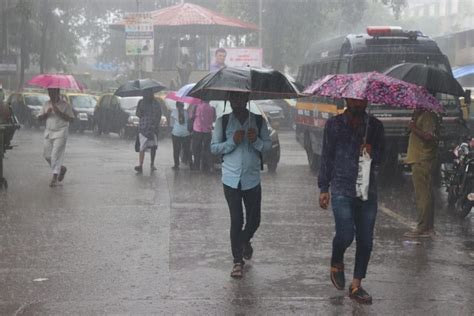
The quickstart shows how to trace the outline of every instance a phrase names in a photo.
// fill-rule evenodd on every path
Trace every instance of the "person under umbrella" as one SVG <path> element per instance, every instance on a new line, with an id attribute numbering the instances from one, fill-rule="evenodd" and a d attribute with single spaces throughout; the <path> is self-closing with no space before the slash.
<path id="1" fill-rule="evenodd" d="M 261 116 L 256 115 L 247 110 L 246 106 L 249 99 L 249 93 L 241 92 L 229 92 L 228 95 L 233 113 L 218 118 L 212 135 L 211 152 L 217 155 L 223 155 L 222 172 L 222 178 L 224 193 L 230 212 L 231 222 L 230 237 L 234 265 L 231 272 L 231 278 L 241 278 L 243 274 L 244 259 L 248 260 L 252 258 L 253 252 L 251 240 L 260 225 L 261 209 L 261 198 L 262 194 L 260 182 L 261 153 L 271 149 L 272 143 L 266 123 Z M 244 229 L 242 230 L 244 219 L 242 201 L 245 206 L 246 219 Z"/>
<path id="2" fill-rule="evenodd" d="M 233 258 L 234 265 L 231 272 L 231 277 L 239 278 L 243 276 L 244 259 L 249 260 L 253 257 L 253 249 L 251 241 L 260 224 L 261 202 L 262 197 L 260 172 L 262 165 L 262 153 L 271 149 L 272 143 L 267 125 L 261 115 L 256 115 L 247 110 L 246 106 L 249 100 L 257 100 L 291 98 L 299 97 L 299 91 L 283 73 L 270 69 L 247 67 L 225 67 L 216 72 L 205 75 L 186 95 L 204 100 L 222 100 L 231 102 L 232 113 L 224 115 L 217 119 L 212 135 L 211 146 L 211 153 L 223 156 L 222 171 L 222 179 L 225 197 L 230 211 L 231 223 L 230 233 Z M 242 201 L 245 206 L 246 224 L 242 231 L 244 219 Z"/>
<path id="3" fill-rule="evenodd" d="M 330 118 L 325 125 L 320 168 L 318 178 L 318 185 L 320 189 L 319 203 L 321 208 L 327 209 L 331 200 L 336 232 L 333 242 L 330 273 L 331 281 L 338 290 L 345 290 L 344 257 L 345 251 L 352 244 L 355 235 L 357 241 L 354 274 L 349 290 L 349 297 L 361 303 L 372 303 L 372 298 L 361 286 L 362 279 L 365 278 L 373 244 L 373 233 L 377 211 L 377 188 L 375 182 L 375 167 L 381 164 L 384 147 L 384 129 L 380 120 L 366 114 L 367 100 L 346 99 L 347 109 L 344 113 Z M 365 201 L 357 195 L 356 184 L 358 183 L 359 157 L 364 150 L 372 159 L 368 197 Z M 331 186 L 332 198 L 328 191 Z"/>
<path id="4" fill-rule="evenodd" d="M 183 159 L 185 162 L 191 162 L 191 153 L 190 151 L 191 135 L 188 129 L 188 123 L 189 117 L 187 111 L 184 110 L 184 104 L 178 101 L 176 104 L 176 108 L 171 113 L 171 120 L 172 132 L 171 130 L 172 138 L 173 150 L 174 166 L 171 168 L 174 170 L 179 170 L 180 161 L 179 161 L 181 152 L 183 152 Z"/>
<path id="5" fill-rule="evenodd" d="M 68 134 L 69 127 L 69 123 L 73 121 L 74 117 L 73 109 L 71 105 L 60 98 L 60 88 L 48 88 L 50 100 L 43 105 L 40 115 L 38 117 L 39 120 L 46 120 L 46 125 L 44 135 L 44 156 L 51 168 L 52 172 L 52 179 L 50 183 L 51 188 L 55 186 L 64 179 L 67 169 L 63 164 L 64 156 Z"/>
<path id="6" fill-rule="evenodd" d="M 143 89 L 143 99 L 139 101 L 136 111 L 136 115 L 139 119 L 138 132 L 136 140 L 135 149 L 139 154 L 139 165 L 134 168 L 137 173 L 142 173 L 145 154 L 146 150 L 150 150 L 150 169 L 152 172 L 156 170 L 155 163 L 154 165 L 158 143 L 158 135 L 162 113 L 161 105 L 154 97 L 154 93 L 153 89 Z"/>

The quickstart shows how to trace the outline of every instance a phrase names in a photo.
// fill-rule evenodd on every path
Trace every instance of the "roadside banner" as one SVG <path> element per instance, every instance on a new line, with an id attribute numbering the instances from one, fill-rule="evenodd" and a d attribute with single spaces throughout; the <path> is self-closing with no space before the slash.
<path id="1" fill-rule="evenodd" d="M 240 47 L 238 48 L 223 48 L 226 50 L 226 54 L 225 65 L 233 67 L 247 66 L 258 67 L 262 67 L 263 63 L 263 52 L 262 48 L 244 48 Z M 213 64 L 215 61 L 215 52 L 218 48 L 210 48 L 210 64 Z"/>
<path id="2" fill-rule="evenodd" d="M 127 13 L 124 18 L 125 22 L 126 50 L 126 55 L 133 55 L 152 56 L 154 53 L 154 41 L 153 18 L 151 12 L 140 12 L 136 13 Z"/>

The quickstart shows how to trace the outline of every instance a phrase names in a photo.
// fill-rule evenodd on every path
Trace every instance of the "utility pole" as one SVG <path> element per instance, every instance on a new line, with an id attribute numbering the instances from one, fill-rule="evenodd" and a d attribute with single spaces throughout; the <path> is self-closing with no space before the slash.
<path id="1" fill-rule="evenodd" d="M 138 79 L 140 79 L 142 78 L 141 61 L 142 56 L 138 55 L 137 54 L 136 61 L 136 67 L 138 71 Z M 137 13 L 140 12 L 140 0 L 136 0 L 136 11 Z"/>
<path id="2" fill-rule="evenodd" d="M 263 8 L 262 1 L 264 0 L 259 0 L 259 10 L 258 8 L 259 14 L 259 37 L 258 44 L 261 49 L 262 47 L 262 12 Z"/>

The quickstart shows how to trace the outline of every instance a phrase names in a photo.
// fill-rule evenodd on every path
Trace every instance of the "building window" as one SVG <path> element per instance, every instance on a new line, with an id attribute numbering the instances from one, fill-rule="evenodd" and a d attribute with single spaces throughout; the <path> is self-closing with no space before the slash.
<path id="1" fill-rule="evenodd" d="M 451 12 L 449 13 L 454 14 L 458 14 L 459 12 L 459 0 L 453 0 L 449 1 L 451 2 Z"/>
<path id="2" fill-rule="evenodd" d="M 439 16 L 446 16 L 446 11 L 447 5 L 446 1 L 441 1 L 439 4 Z"/>
<path id="3" fill-rule="evenodd" d="M 432 5 L 429 5 L 429 15 L 430 17 L 434 16 L 435 12 L 435 8 L 434 4 L 430 4 Z"/>
<path id="4" fill-rule="evenodd" d="M 462 32 L 459 37 L 459 49 L 463 49 L 467 47 L 467 32 Z"/>

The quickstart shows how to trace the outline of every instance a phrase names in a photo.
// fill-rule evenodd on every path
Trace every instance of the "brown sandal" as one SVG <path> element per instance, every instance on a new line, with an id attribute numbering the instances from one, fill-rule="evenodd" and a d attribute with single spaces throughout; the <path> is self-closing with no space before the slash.
<path id="1" fill-rule="evenodd" d="M 243 277 L 243 264 L 241 263 L 235 263 L 231 272 L 230 276 L 233 278 L 239 278 L 239 279 Z"/>

